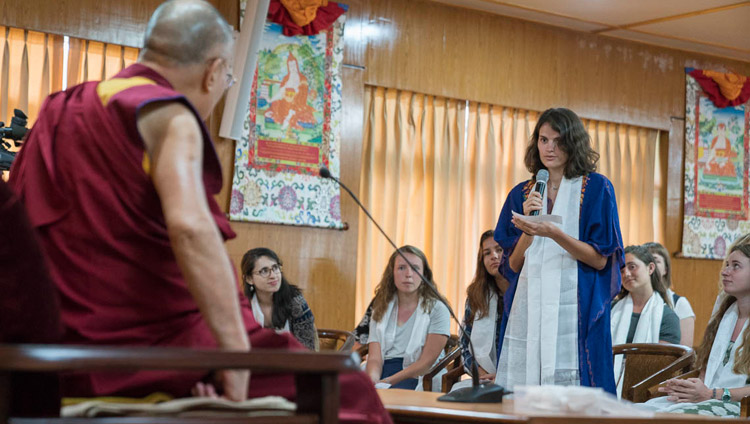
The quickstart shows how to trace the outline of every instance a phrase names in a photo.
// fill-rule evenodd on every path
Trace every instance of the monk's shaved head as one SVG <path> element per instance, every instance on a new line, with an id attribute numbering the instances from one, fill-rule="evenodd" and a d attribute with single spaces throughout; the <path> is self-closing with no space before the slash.
<path id="1" fill-rule="evenodd" d="M 217 46 L 232 46 L 232 29 L 218 11 L 209 3 L 199 0 L 170 0 L 159 6 L 150 19 L 146 30 L 143 49 L 141 53 L 141 59 L 171 65 L 190 65 L 200 63 L 209 59 Z"/>

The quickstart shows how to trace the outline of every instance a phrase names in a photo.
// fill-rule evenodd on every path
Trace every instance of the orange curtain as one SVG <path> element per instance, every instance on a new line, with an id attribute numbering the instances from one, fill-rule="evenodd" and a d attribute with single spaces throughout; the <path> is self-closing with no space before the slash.
<path id="1" fill-rule="evenodd" d="M 365 121 L 360 189 L 361 200 L 398 245 L 412 244 L 424 250 L 433 270 L 435 281 L 458 315 L 462 314 L 466 289 L 475 271 L 479 239 L 483 231 L 493 228 L 506 197 L 512 187 L 530 177 L 523 160 L 526 147 L 538 118 L 538 112 L 443 98 L 393 89 L 367 86 L 365 93 Z M 594 147 L 601 155 L 598 170 L 612 181 L 616 191 L 624 242 L 630 244 L 653 240 L 654 232 L 655 167 L 657 150 L 658 131 L 624 125 L 584 120 Z M 392 249 L 362 213 L 359 222 L 356 319 L 360 318 L 373 295 Z"/>
<path id="2" fill-rule="evenodd" d="M 104 80 L 110 78 L 123 69 L 136 61 L 140 49 L 80 39 L 70 38 L 69 43 L 69 54 L 68 65 L 67 86 L 72 86 L 87 81 Z"/>
<path id="3" fill-rule="evenodd" d="M 29 118 L 29 127 L 33 124 L 44 99 L 52 92 L 60 89 L 62 84 L 62 64 L 63 48 L 62 37 L 58 36 L 20 29 L 0 26 L 0 59 L 0 120 L 8 125 L 13 114 L 13 109 L 21 109 Z"/>

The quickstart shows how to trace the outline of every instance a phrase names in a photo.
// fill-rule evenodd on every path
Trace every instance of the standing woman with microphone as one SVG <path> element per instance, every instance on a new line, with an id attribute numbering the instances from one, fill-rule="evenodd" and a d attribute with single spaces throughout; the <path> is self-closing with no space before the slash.
<path id="1" fill-rule="evenodd" d="M 494 237 L 504 251 L 501 271 L 511 284 L 505 295 L 504 316 L 496 382 L 512 390 L 514 386 L 547 384 L 601 387 L 611 393 L 615 393 L 610 325 L 610 303 L 620 289 L 621 280 L 620 269 L 624 265 L 623 247 L 614 189 L 610 181 L 602 175 L 594 172 L 600 155 L 591 148 L 590 138 L 578 116 L 570 110 L 563 108 L 547 109 L 539 118 L 525 155 L 525 165 L 535 178 L 518 185 L 511 190 L 500 214 Z M 530 217 L 549 214 L 562 217 L 562 224 Z M 542 171 L 548 171 L 549 181 L 545 184 L 537 182 Z"/>

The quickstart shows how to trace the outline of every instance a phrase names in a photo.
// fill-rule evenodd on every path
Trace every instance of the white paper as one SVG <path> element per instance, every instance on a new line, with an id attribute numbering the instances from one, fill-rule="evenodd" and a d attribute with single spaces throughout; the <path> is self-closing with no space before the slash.
<path id="1" fill-rule="evenodd" d="M 391 384 L 386 383 L 382 382 L 379 382 L 375 384 L 375 388 L 378 389 L 387 389 L 391 387 Z"/>
<path id="2" fill-rule="evenodd" d="M 517 218 L 523 219 L 529 222 L 550 222 L 560 224 L 562 224 L 562 217 L 558 215 L 542 215 L 530 216 L 522 215 L 514 211 L 512 211 L 513 216 Z"/>

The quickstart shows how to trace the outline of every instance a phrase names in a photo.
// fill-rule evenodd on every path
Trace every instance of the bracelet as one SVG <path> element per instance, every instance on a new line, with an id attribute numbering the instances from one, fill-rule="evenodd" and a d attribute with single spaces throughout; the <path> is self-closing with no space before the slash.
<path id="1" fill-rule="evenodd" d="M 713 388 L 712 393 L 712 399 L 717 399 L 716 388 Z"/>

